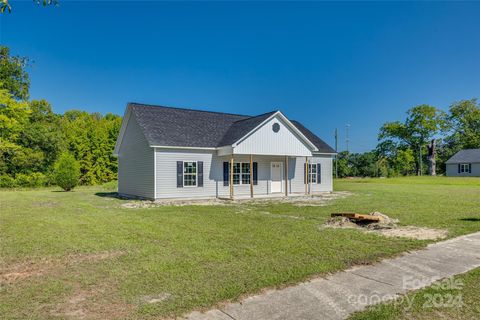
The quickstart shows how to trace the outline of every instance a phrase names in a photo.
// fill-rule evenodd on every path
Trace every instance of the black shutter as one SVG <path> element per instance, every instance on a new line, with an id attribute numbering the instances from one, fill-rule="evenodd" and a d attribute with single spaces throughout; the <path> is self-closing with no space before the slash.
<path id="1" fill-rule="evenodd" d="M 177 161 L 177 188 L 179 188 L 183 187 L 183 161 Z"/>
<path id="2" fill-rule="evenodd" d="M 469 164 L 469 168 L 468 166 L 469 173 L 472 173 L 471 168 L 472 170 L 472 166 L 470 162 Z"/>
<path id="3" fill-rule="evenodd" d="M 317 166 L 317 184 L 321 184 L 321 163 L 318 163 Z"/>
<path id="4" fill-rule="evenodd" d="M 253 183 L 254 185 L 258 185 L 258 164 L 257 162 L 253 162 Z"/>
<path id="5" fill-rule="evenodd" d="M 223 162 L 223 178 L 224 186 L 229 186 L 229 162 Z"/>
<path id="6" fill-rule="evenodd" d="M 461 164 L 458 164 L 458 173 L 461 173 Z"/>
<path id="7" fill-rule="evenodd" d="M 197 183 L 197 187 L 203 187 L 203 161 L 198 161 L 197 164 L 197 179 L 198 179 Z"/>

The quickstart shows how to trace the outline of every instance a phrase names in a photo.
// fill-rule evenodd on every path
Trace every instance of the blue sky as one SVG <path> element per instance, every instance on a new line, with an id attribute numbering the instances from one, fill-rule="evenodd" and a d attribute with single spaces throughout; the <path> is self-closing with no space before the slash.
<path id="1" fill-rule="evenodd" d="M 58 7 L 43 8 L 27 2 L 11 0 L 13 12 L 0 17 L 0 42 L 12 48 L 13 53 L 30 57 L 34 62 L 30 69 L 32 99 L 44 98 L 51 102 L 56 113 L 75 108 L 96 112 L 122 114 L 127 101 L 131 101 L 254 115 L 280 108 L 288 117 L 301 121 L 333 146 L 333 131 L 338 127 L 340 135 L 340 150 L 345 148 L 345 124 L 350 124 L 351 151 L 365 151 L 375 147 L 378 129 L 384 122 L 403 119 L 407 108 L 424 103 L 445 109 L 454 101 L 480 96 L 480 3 L 395 3 L 391 2 L 349 3 L 305 3 L 159 2 L 71 1 L 61 0 Z"/>

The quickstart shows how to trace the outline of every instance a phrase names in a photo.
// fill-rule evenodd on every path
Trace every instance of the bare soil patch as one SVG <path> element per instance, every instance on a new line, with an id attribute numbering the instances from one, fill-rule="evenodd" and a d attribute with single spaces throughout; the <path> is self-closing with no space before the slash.
<path id="1" fill-rule="evenodd" d="M 3 266 L 0 267 L 0 284 L 11 284 L 17 281 L 23 280 L 32 276 L 37 276 L 53 272 L 61 268 L 67 268 L 74 265 L 86 262 L 91 263 L 101 261 L 107 259 L 112 259 L 125 254 L 125 252 L 119 251 L 107 251 L 109 252 L 104 252 L 89 254 L 72 254 L 59 258 L 46 258 L 39 261 L 29 261 Z"/>
<path id="2" fill-rule="evenodd" d="M 380 217 L 380 221 L 376 222 L 369 222 L 355 221 L 346 217 L 333 217 L 327 220 L 322 227 L 337 228 L 353 228 L 367 232 L 371 232 L 383 235 L 389 237 L 400 237 L 411 238 L 421 240 L 434 240 L 446 238 L 448 234 L 447 230 L 424 228 L 426 227 L 406 226 L 405 227 L 396 225 L 399 221 L 379 212 L 374 212 L 369 214 L 371 215 Z"/>
<path id="3" fill-rule="evenodd" d="M 71 295 L 67 297 L 64 301 L 54 306 L 49 312 L 52 316 L 59 317 L 63 319 L 125 319 L 134 309 L 134 305 L 126 303 L 118 298 L 114 298 L 111 293 L 117 289 L 105 284 L 101 284 L 83 288 L 77 287 Z"/>
<path id="4" fill-rule="evenodd" d="M 123 208 L 134 209 L 152 208 L 166 206 L 190 206 L 192 205 L 199 206 L 227 205 L 232 202 L 228 200 L 214 199 L 203 199 L 179 200 L 174 199 L 170 200 L 158 200 L 154 201 L 144 200 L 136 200 L 125 203 L 121 205 Z"/>
<path id="5" fill-rule="evenodd" d="M 344 198 L 352 195 L 352 192 L 343 191 L 338 192 L 328 192 L 315 194 L 311 195 L 269 198 L 251 198 L 229 200 L 216 198 L 208 199 L 174 199 L 150 201 L 151 200 L 134 200 L 120 205 L 124 208 L 135 209 L 160 207 L 165 206 L 210 206 L 219 205 L 221 206 L 235 204 L 242 204 L 246 203 L 251 204 L 289 203 L 299 207 L 306 206 L 325 206 L 334 200 Z"/>

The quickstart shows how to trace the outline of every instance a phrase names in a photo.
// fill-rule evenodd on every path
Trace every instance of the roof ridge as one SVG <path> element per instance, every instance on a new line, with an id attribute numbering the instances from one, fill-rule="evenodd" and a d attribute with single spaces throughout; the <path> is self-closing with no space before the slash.
<path id="1" fill-rule="evenodd" d="M 205 110 L 177 107 L 167 106 L 161 105 L 147 104 L 135 102 L 128 102 L 128 106 L 132 105 L 134 106 L 138 106 L 162 108 L 171 109 L 182 110 L 200 112 L 211 113 L 229 115 L 247 117 L 246 119 L 254 117 L 257 117 L 255 116 L 247 115 L 231 113 L 222 112 Z M 246 120 L 245 119 L 241 119 L 244 120 Z M 242 120 L 237 120 L 240 121 Z"/>
<path id="2" fill-rule="evenodd" d="M 279 111 L 277 110 L 273 111 L 267 112 L 254 116 L 251 116 L 248 118 L 243 119 L 235 121 L 234 123 L 243 122 L 241 121 L 249 120 L 263 116 L 267 115 L 268 114 L 273 114 Z"/>

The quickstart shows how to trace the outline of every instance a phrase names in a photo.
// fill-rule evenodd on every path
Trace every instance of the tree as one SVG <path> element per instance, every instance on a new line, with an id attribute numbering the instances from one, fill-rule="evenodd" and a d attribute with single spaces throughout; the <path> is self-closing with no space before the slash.
<path id="1" fill-rule="evenodd" d="M 54 177 L 55 183 L 66 191 L 72 190 L 79 183 L 80 171 L 79 163 L 75 160 L 74 156 L 68 153 L 63 153 L 59 158 L 55 164 L 54 169 Z"/>
<path id="2" fill-rule="evenodd" d="M 452 144 L 455 144 L 458 150 L 463 149 L 480 148 L 480 105 L 477 101 L 477 99 L 472 99 L 470 100 L 462 100 L 451 105 L 449 109 L 450 113 L 447 117 L 447 121 L 448 125 L 445 131 L 450 131 L 451 135 L 446 139 L 451 141 Z"/>
<path id="3" fill-rule="evenodd" d="M 397 172 L 402 175 L 408 175 L 412 172 L 414 171 L 415 165 L 415 161 L 414 152 L 410 149 L 403 150 L 399 149 L 397 153 L 395 158 L 394 159 L 394 165 Z"/>
<path id="4" fill-rule="evenodd" d="M 0 46 L 0 83 L 1 81 L 0 89 L 6 89 L 16 100 L 27 100 L 29 96 L 29 87 L 30 83 L 29 76 L 25 69 L 29 62 L 28 57 L 10 56 L 10 49 L 5 46 Z"/>
<path id="5" fill-rule="evenodd" d="M 417 175 L 421 175 L 422 149 L 427 143 L 445 127 L 445 113 L 432 106 L 426 105 L 421 105 L 412 108 L 407 111 L 407 118 L 403 123 L 398 121 L 394 122 L 388 122 L 383 125 L 380 130 L 379 137 L 379 141 L 390 141 L 394 143 L 399 147 L 404 148 L 410 148 L 414 151 L 416 162 L 416 169 Z"/>
<path id="6" fill-rule="evenodd" d="M 8 11 L 10 14 L 12 10 L 9 0 L 0 0 L 0 13 L 5 13 L 3 12 Z M 39 4 L 43 4 L 43 6 L 58 4 L 58 0 L 33 0 L 33 2 Z"/>

